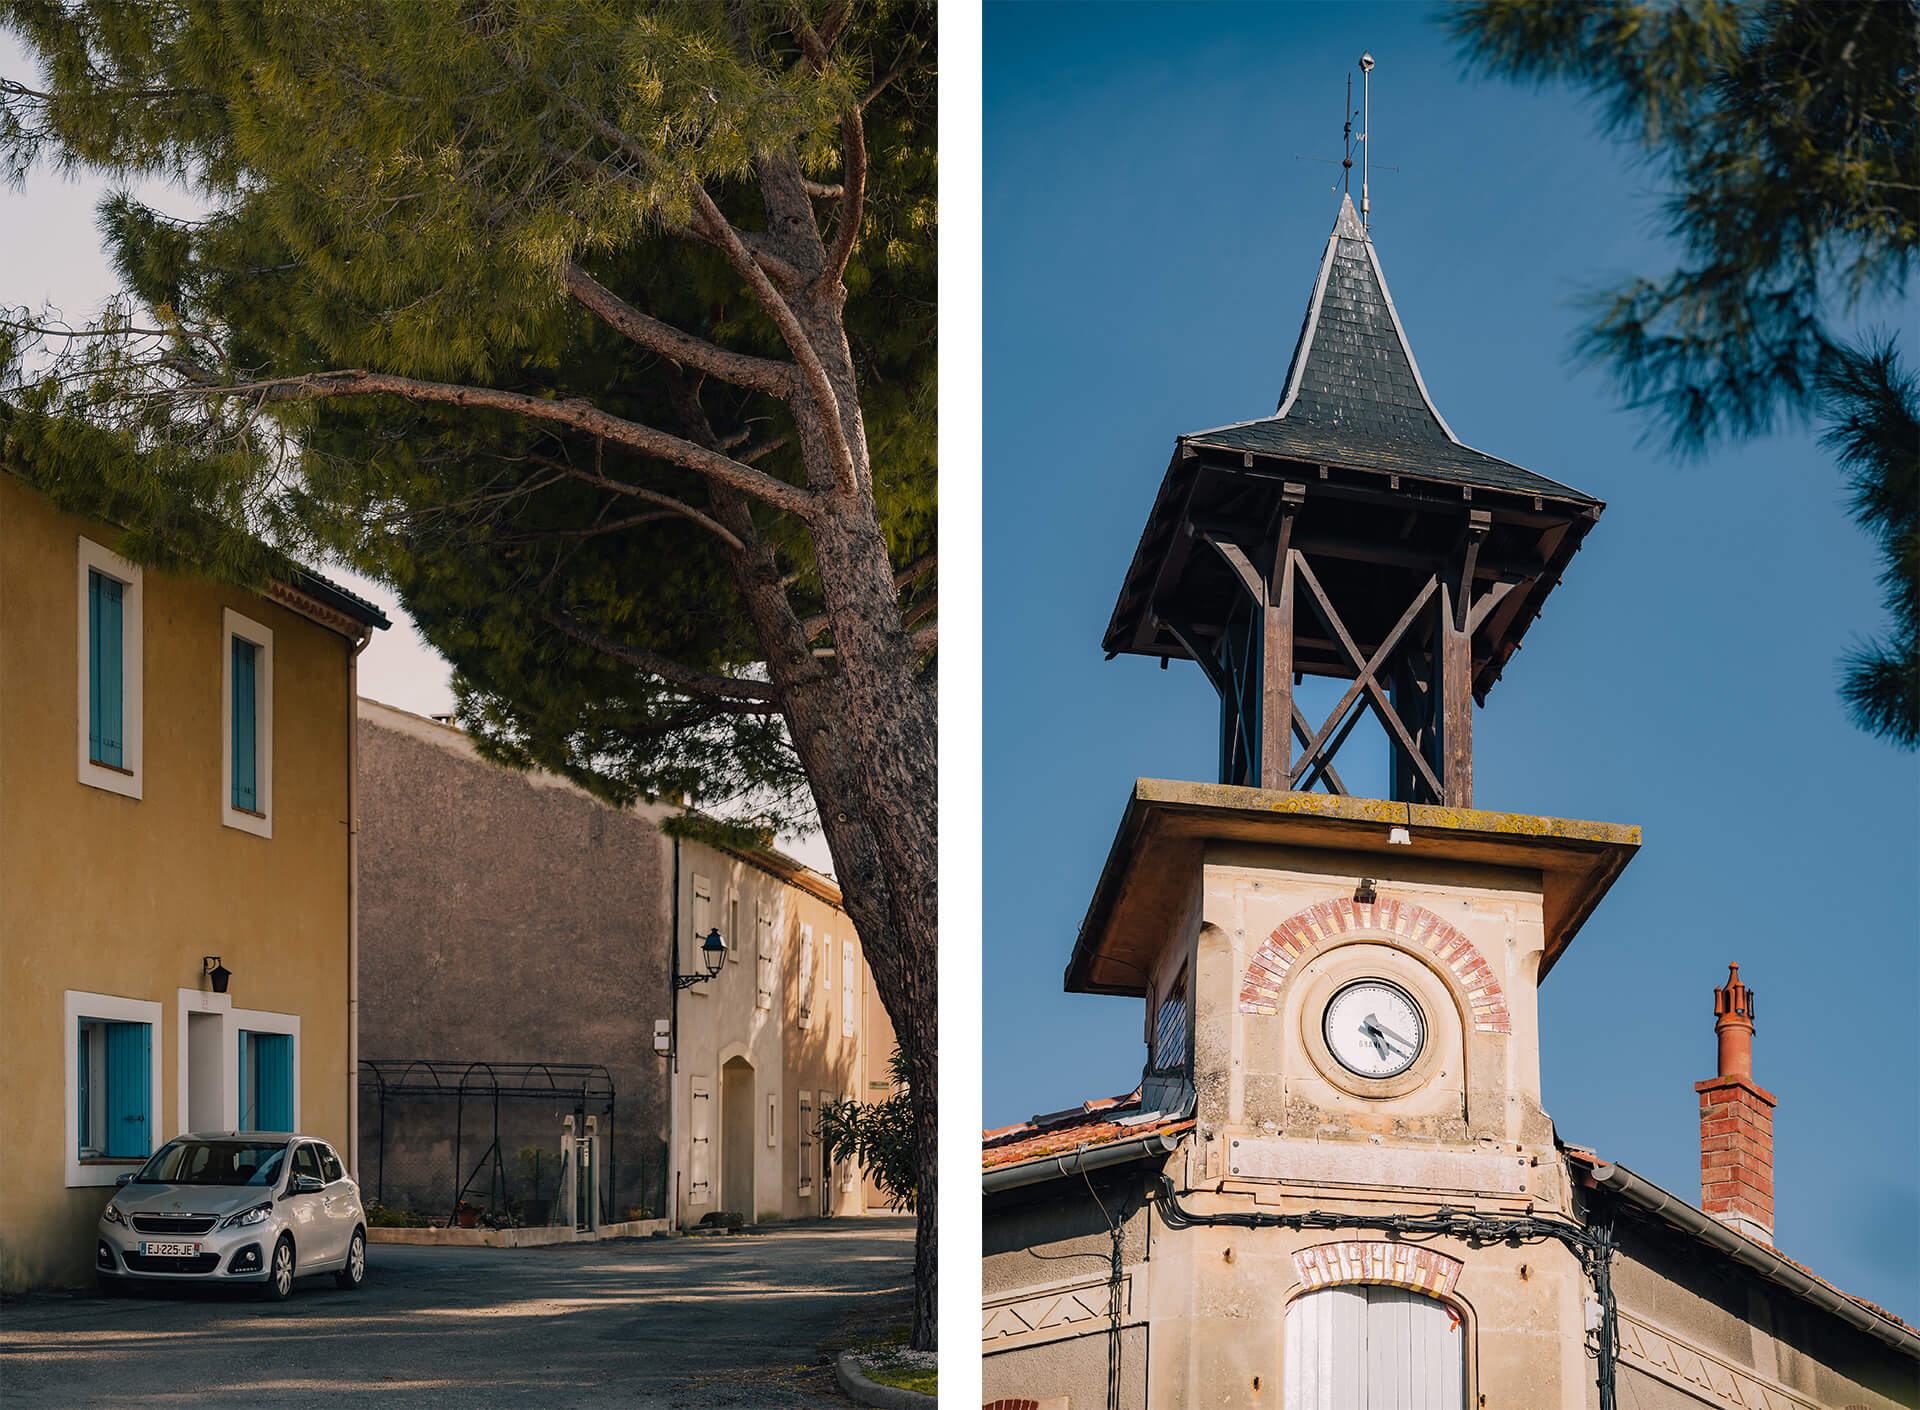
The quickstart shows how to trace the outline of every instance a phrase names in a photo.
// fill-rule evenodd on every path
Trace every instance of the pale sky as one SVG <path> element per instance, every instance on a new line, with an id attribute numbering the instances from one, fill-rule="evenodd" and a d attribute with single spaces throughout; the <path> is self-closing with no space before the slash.
<path id="1" fill-rule="evenodd" d="M 118 288 L 95 225 L 95 210 L 110 184 L 91 175 L 74 179 L 37 169 L 22 192 L 0 187 L 0 304 L 52 310 L 76 327 L 95 317 Z M 394 624 L 389 631 L 377 632 L 361 657 L 359 682 L 362 695 L 426 717 L 452 711 L 451 667 L 422 638 L 390 589 L 333 563 L 317 563 L 310 565 L 379 606 Z M 199 215 L 205 207 L 189 193 L 167 184 L 147 183 L 132 188 L 141 202 L 179 218 Z M 801 838 L 780 838 L 780 848 L 805 864 L 830 875 L 834 865 L 823 838 L 814 831 Z M 23 76 L 37 71 L 15 36 L 0 31 L 0 72 Z"/>

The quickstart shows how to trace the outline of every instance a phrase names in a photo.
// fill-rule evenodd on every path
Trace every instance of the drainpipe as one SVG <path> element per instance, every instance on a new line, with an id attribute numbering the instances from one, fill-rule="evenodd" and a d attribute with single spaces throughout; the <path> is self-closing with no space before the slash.
<path id="1" fill-rule="evenodd" d="M 358 1005 L 359 934 L 358 929 L 358 710 L 357 671 L 359 657 L 372 640 L 372 628 L 363 626 L 350 652 L 347 696 L 348 754 L 348 823 L 347 1070 L 347 1168 L 357 1182 L 359 1178 L 359 1120 L 357 1087 L 359 1052 Z"/>
<path id="2" fill-rule="evenodd" d="M 679 1104 L 678 1063 L 678 931 L 680 908 L 681 842 L 676 835 L 672 840 L 672 873 L 669 944 L 670 959 L 669 978 L 670 1024 L 669 1069 L 669 1133 L 667 1147 L 667 1172 L 671 1177 L 667 1216 L 670 1229 L 677 1229 L 680 1186 L 678 1163 Z"/>

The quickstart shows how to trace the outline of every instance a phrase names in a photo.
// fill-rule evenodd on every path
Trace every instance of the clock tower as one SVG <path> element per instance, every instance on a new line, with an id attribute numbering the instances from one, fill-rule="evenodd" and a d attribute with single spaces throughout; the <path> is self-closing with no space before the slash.
<path id="1" fill-rule="evenodd" d="M 1343 198 L 1273 415 L 1178 437 L 1104 638 L 1107 651 L 1193 661 L 1220 695 L 1217 781 L 1137 780 L 1066 971 L 1067 989 L 1143 1000 L 1148 1048 L 1137 1120 L 1193 1123 L 1163 1171 L 1156 1210 L 1166 1225 L 1151 1254 L 1149 1405 L 1331 1406 L 1343 1400 L 1385 1339 L 1443 1386 L 1432 1406 L 1581 1404 L 1592 1377 L 1584 1320 L 1591 1284 L 1580 1248 L 1555 1238 L 1449 1237 L 1464 1218 L 1512 1232 L 1573 1219 L 1575 1193 L 1540 1097 L 1536 991 L 1640 843 L 1636 828 L 1482 809 L 1473 784 L 1473 709 L 1497 684 L 1604 506 L 1581 491 L 1463 444 L 1430 398 L 1367 227 Z M 1384 797 L 1357 797 L 1339 767 L 1360 719 L 1377 720 L 1389 751 Z M 1307 675 L 1334 679 L 1333 710 L 1317 719 L 1295 693 Z"/>

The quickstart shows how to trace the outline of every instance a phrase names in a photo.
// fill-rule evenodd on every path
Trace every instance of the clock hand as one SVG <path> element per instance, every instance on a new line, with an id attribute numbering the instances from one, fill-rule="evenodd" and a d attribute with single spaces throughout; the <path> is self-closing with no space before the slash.
<path id="1" fill-rule="evenodd" d="M 1386 1028 L 1375 1019 L 1374 1024 L 1376 1030 L 1388 1039 L 1410 1052 L 1414 1049 L 1413 1042 L 1394 1031 Z"/>
<path id="2" fill-rule="evenodd" d="M 1370 1037 L 1380 1057 L 1383 1061 L 1390 1055 L 1384 1039 L 1384 1034 L 1373 1015 L 1369 1014 L 1361 1023 L 1361 1030 L 1364 1035 Z"/>

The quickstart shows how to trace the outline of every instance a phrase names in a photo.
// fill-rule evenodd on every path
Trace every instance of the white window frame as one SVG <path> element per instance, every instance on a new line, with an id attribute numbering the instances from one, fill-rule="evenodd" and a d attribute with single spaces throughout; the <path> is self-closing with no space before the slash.
<path id="1" fill-rule="evenodd" d="M 778 1148 L 780 1099 L 778 1093 L 774 1092 L 767 1095 L 767 1148 L 774 1149 Z"/>
<path id="2" fill-rule="evenodd" d="M 300 1016 L 268 1011 L 232 1009 L 227 1014 L 228 1026 L 222 1037 L 227 1049 L 222 1060 L 229 1078 L 225 1083 L 226 1118 L 231 1129 L 239 1129 L 242 1095 L 238 1083 L 238 1053 L 237 1036 L 239 1032 L 284 1034 L 292 1038 L 292 1129 L 297 1132 L 302 1129 L 302 1053 Z"/>
<path id="3" fill-rule="evenodd" d="M 198 989 L 181 988 L 177 990 L 179 1015 L 176 1046 L 177 1104 L 172 1129 L 175 1136 L 189 1133 L 188 1117 L 191 1109 L 190 1014 L 210 1015 L 216 1020 L 218 1050 L 221 1055 L 221 1126 L 233 1130 L 237 1124 L 237 1055 L 233 1043 L 231 996 Z"/>
<path id="4" fill-rule="evenodd" d="M 223 628 L 221 640 L 222 682 L 220 726 L 222 742 L 221 808 L 223 825 L 267 839 L 272 837 L 273 805 L 273 632 L 264 625 L 227 607 L 223 612 Z M 258 647 L 255 699 L 256 795 L 261 817 L 232 806 L 233 747 L 232 726 L 232 642 L 236 637 Z"/>
<path id="5" fill-rule="evenodd" d="M 741 897 L 738 888 L 730 886 L 727 889 L 727 917 L 729 924 L 725 934 L 727 943 L 729 963 L 739 963 L 743 942 L 739 927 L 739 918 L 741 906 Z"/>
<path id="6" fill-rule="evenodd" d="M 111 1022 L 135 1022 L 149 1025 L 149 1053 L 150 1085 L 148 1118 L 151 1150 L 159 1150 L 162 1106 L 162 1046 L 160 1041 L 163 1005 L 159 1002 L 66 989 L 64 996 L 65 1185 L 69 1188 L 112 1186 L 120 1175 L 139 1169 L 147 1157 L 82 1162 L 79 1153 L 78 1025 L 83 1019 Z"/>
<path id="7" fill-rule="evenodd" d="M 143 570 L 99 544 L 82 536 L 77 539 L 77 628 L 78 778 L 79 783 L 135 799 L 143 798 Z M 122 602 L 122 749 L 124 773 L 111 766 L 94 763 L 90 749 L 90 650 L 89 577 L 90 569 L 125 584 Z"/>

